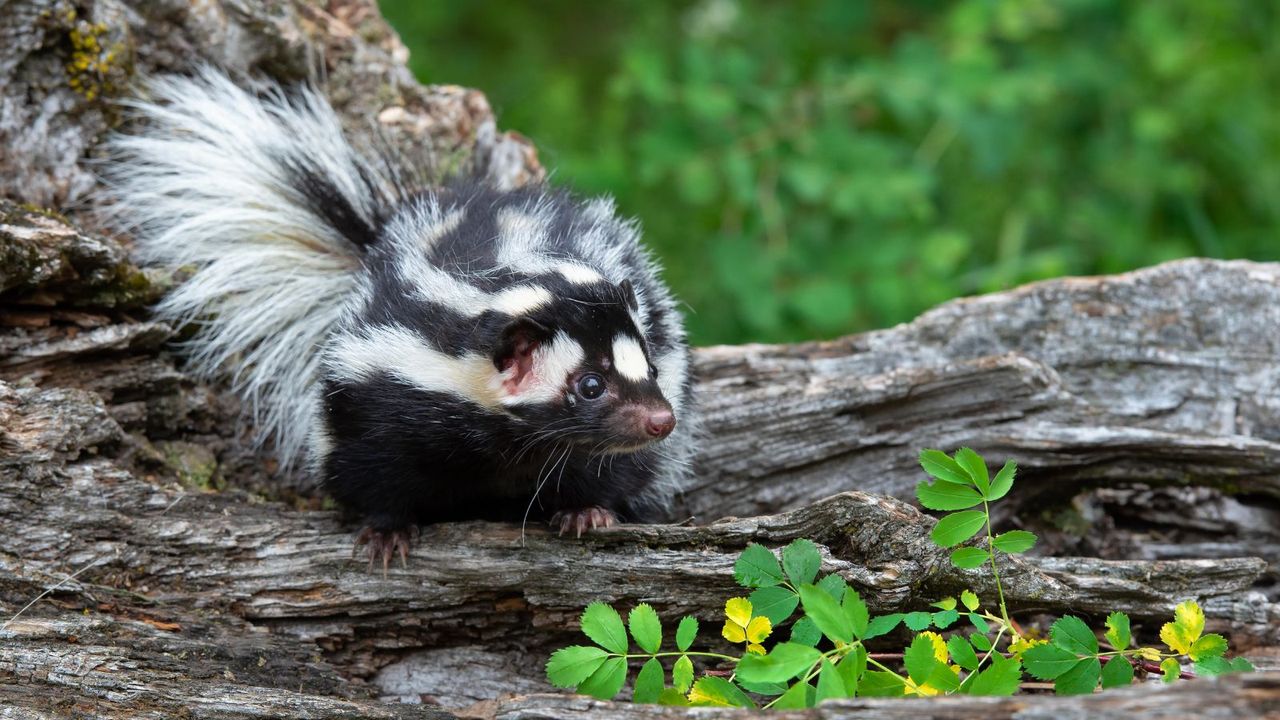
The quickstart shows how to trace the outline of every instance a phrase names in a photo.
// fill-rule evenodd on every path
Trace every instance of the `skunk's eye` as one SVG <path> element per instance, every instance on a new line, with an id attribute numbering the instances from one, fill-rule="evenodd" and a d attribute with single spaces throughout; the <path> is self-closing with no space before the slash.
<path id="1" fill-rule="evenodd" d="M 605 381 L 599 374 L 589 373 L 582 376 L 577 383 L 577 393 L 586 400 L 593 400 L 602 396 L 605 390 Z"/>

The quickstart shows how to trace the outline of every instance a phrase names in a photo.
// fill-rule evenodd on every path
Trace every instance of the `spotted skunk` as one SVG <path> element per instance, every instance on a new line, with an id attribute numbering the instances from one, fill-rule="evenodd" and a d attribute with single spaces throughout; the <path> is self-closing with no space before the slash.
<path id="1" fill-rule="evenodd" d="M 204 376 L 228 375 L 287 468 L 307 464 L 333 498 L 362 515 L 366 524 L 356 541 L 385 564 L 397 553 L 404 559 L 416 524 L 443 520 L 544 518 L 575 533 L 620 521 L 651 521 L 661 516 L 689 463 L 693 430 L 688 348 L 678 310 L 632 220 L 619 219 L 610 199 L 584 200 L 544 186 L 502 191 L 479 181 L 434 188 L 406 188 L 392 162 L 353 147 L 344 137 L 334 111 L 315 89 L 259 83 L 246 89 L 208 68 L 191 77 L 168 77 L 149 82 L 146 99 L 129 102 L 138 130 L 109 138 L 105 174 L 112 216 L 135 236 L 137 253 L 147 263 L 195 270 L 157 306 L 160 317 L 198 328 L 186 347 L 192 371 Z"/>

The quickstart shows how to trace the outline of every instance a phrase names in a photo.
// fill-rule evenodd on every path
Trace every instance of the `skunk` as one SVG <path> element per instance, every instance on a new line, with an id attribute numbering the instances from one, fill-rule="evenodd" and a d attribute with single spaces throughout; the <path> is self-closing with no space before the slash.
<path id="1" fill-rule="evenodd" d="M 207 67 L 191 77 L 168 76 L 149 81 L 145 98 L 126 101 L 136 129 L 109 137 L 104 172 L 111 223 L 133 234 L 143 263 L 194 270 L 155 309 L 168 322 L 196 327 L 185 348 L 192 373 L 209 379 L 226 373 L 286 468 L 308 467 L 330 495 L 365 519 L 355 544 L 386 565 L 397 552 L 404 562 L 418 524 L 463 519 L 548 519 L 563 532 L 661 519 L 690 464 L 695 428 L 687 342 L 678 309 L 633 221 L 620 218 L 611 199 L 585 200 L 544 185 L 504 191 L 475 180 L 437 187 L 406 187 L 395 160 L 354 147 L 344 136 L 335 113 L 318 90 L 257 81 L 246 89 Z"/>

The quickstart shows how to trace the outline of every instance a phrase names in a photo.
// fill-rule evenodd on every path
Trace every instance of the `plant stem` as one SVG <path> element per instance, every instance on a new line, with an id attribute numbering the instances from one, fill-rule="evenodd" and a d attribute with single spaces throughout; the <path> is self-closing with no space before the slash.
<path id="1" fill-rule="evenodd" d="M 1001 615 L 1006 625 L 1017 636 L 1017 632 L 1012 630 L 1012 623 L 1009 618 L 996 561 L 996 550 L 991 529 L 991 519 L 988 501 L 984 497 L 983 501 L 986 524 L 990 562 L 997 591 Z"/>
<path id="2" fill-rule="evenodd" d="M 620 656 L 626 659 L 642 659 L 662 657 L 668 657 L 684 655 L 700 657 L 709 657 L 729 661 L 736 661 L 741 659 L 736 657 L 717 653 L 689 651 L 690 652 L 664 652 L 649 654 L 650 653 L 627 654 Z"/>

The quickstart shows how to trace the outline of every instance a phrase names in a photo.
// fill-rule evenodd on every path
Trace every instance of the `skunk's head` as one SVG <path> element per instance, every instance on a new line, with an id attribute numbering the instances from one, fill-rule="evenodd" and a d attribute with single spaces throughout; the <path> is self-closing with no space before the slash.
<path id="1" fill-rule="evenodd" d="M 597 453 L 633 452 L 668 436 L 678 423 L 672 405 L 662 393 L 640 321 L 636 296 L 629 281 L 615 284 L 603 281 L 592 283 L 571 282 L 561 285 L 551 299 L 510 320 L 503 328 L 492 359 L 502 378 L 503 404 L 509 412 L 527 423 L 531 435 L 549 443 L 568 441 Z"/>

